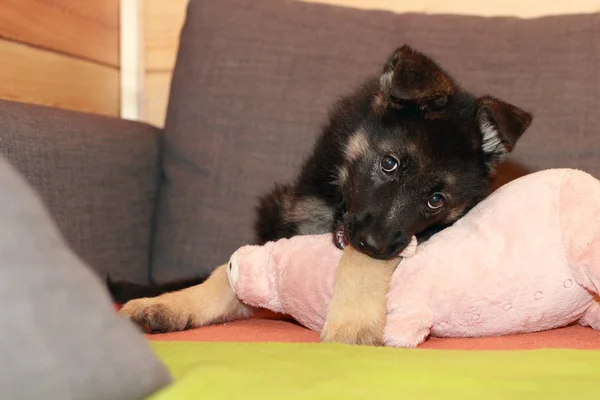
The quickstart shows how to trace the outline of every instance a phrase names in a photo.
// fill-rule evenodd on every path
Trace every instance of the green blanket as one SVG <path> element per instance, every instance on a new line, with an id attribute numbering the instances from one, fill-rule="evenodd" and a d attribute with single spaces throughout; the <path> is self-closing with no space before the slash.
<path id="1" fill-rule="evenodd" d="M 174 384 L 153 396 L 151 400 L 192 399 L 280 399 L 284 400 L 299 399 L 486 399 L 600 399 L 600 351 L 577 350 L 483 351 L 418 350 L 348 346 L 335 344 L 159 342 L 151 342 L 153 349 L 170 370 L 176 380 Z"/>

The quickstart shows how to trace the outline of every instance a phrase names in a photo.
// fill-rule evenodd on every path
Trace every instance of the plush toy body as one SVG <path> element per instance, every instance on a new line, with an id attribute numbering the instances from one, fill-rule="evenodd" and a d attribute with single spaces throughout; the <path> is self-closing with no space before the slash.
<path id="1" fill-rule="evenodd" d="M 600 330 L 600 182 L 584 172 L 567 169 L 556 169 L 534 173 L 518 179 L 500 188 L 456 223 L 419 246 L 414 255 L 403 258 L 395 272 L 387 298 L 388 316 L 383 342 L 388 346 L 417 347 L 429 334 L 440 337 L 460 337 L 502 335 L 538 331 L 564 326 L 575 321 Z M 229 277 L 233 288 L 240 300 L 250 305 L 288 314 L 310 329 L 317 331 L 322 329 L 334 285 L 335 271 L 342 254 L 332 243 L 330 235 L 300 236 L 259 246 L 246 246 L 239 249 L 230 260 Z"/>

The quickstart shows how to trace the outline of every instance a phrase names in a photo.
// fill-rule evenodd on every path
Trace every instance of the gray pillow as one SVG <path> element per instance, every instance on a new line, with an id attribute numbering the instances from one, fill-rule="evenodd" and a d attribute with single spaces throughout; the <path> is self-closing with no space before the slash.
<path id="1" fill-rule="evenodd" d="M 116 313 L 103 283 L 66 245 L 58 230 L 33 190 L 5 159 L 0 157 L 0 290 L 0 327 L 0 396 L 4 399 L 61 399 L 142 399 L 170 382 L 170 376 L 165 368 L 154 355 L 142 336 L 131 324 Z"/>
<path id="2" fill-rule="evenodd" d="M 70 247 L 103 278 L 108 275 L 115 280 L 129 280 L 140 283 L 148 282 L 149 247 L 152 233 L 152 222 L 158 186 L 158 149 L 161 130 L 141 123 L 91 114 L 16 102 L 0 100 L 0 152 L 27 180 L 40 196 Z"/>

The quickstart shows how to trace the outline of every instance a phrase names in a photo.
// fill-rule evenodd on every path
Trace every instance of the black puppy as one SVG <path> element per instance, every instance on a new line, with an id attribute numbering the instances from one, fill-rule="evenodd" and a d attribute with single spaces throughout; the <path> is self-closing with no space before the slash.
<path id="1" fill-rule="evenodd" d="M 320 234 L 330 232 L 339 248 L 350 242 L 352 247 L 375 259 L 389 259 L 404 249 L 413 234 L 422 242 L 439 230 L 453 223 L 490 193 L 495 167 L 501 163 L 530 124 L 533 116 L 515 106 L 490 96 L 476 97 L 460 87 L 448 73 L 427 56 L 406 46 L 397 49 L 386 61 L 380 74 L 365 81 L 356 91 L 342 98 L 335 104 L 324 129 L 313 150 L 306 159 L 296 180 L 288 185 L 276 185 L 273 191 L 262 197 L 257 208 L 256 230 L 257 244 L 301 234 Z M 165 286 L 143 286 L 108 282 L 113 296 L 118 302 L 138 297 L 147 297 L 201 283 L 204 277 L 196 280 L 172 283 Z M 160 329 L 173 330 L 177 326 L 164 326 Z"/>
<path id="2" fill-rule="evenodd" d="M 428 57 L 404 45 L 395 51 L 386 62 L 380 76 L 369 79 L 355 92 L 341 99 L 334 107 L 324 131 L 293 184 L 278 187 L 260 200 L 256 228 L 259 243 L 300 234 L 317 234 L 331 231 L 340 248 L 346 240 L 359 250 L 374 258 L 385 259 L 393 256 L 404 248 L 413 234 L 422 241 L 437 231 L 453 223 L 490 193 L 495 168 L 513 148 L 532 120 L 531 114 L 491 96 L 476 97 L 464 90 L 440 67 Z"/>

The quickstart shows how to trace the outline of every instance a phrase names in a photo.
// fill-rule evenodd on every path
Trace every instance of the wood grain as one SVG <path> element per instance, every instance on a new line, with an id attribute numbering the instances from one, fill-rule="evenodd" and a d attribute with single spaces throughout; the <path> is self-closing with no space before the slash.
<path id="1" fill-rule="evenodd" d="M 168 2 L 161 0 L 145 0 L 143 9 L 144 14 L 145 70 L 146 68 L 143 92 L 144 102 L 143 120 L 156 126 L 163 127 L 165 120 L 172 73 L 174 66 L 179 43 L 179 36 L 184 22 L 188 0 L 172 0 Z"/>
<path id="2" fill-rule="evenodd" d="M 169 92 L 171 80 L 171 71 L 161 71 L 159 72 L 148 72 L 145 77 L 144 94 L 144 121 L 152 124 L 158 127 L 163 127 L 164 125 L 168 101 Z"/>
<path id="3" fill-rule="evenodd" d="M 180 32 L 184 21 L 188 0 L 145 0 L 144 5 L 145 42 L 146 68 L 151 71 L 159 71 L 172 70 L 175 63 L 176 54 L 178 47 Z"/>
<path id="4" fill-rule="evenodd" d="M 75 58 L 71 56 L 56 53 L 5 40 L 0 39 L 0 98 L 24 102 L 107 115 L 117 116 L 119 112 L 119 73 L 118 69 Z"/>
<path id="5" fill-rule="evenodd" d="M 119 0 L 15 0 L 1 0 L 0 13 L 0 37 L 63 53 L 109 65 L 119 66 Z"/>

